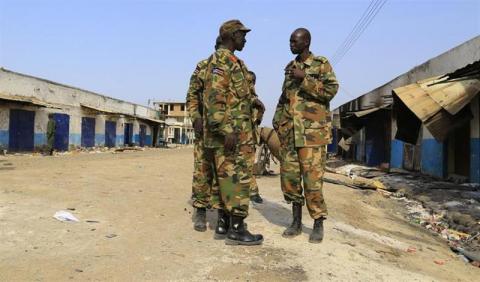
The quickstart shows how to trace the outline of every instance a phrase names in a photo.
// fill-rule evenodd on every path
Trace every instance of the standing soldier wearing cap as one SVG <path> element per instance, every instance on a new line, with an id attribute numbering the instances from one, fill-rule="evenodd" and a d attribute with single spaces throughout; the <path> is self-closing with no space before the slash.
<path id="1" fill-rule="evenodd" d="M 322 192 L 324 168 L 326 161 L 326 145 L 331 142 L 330 131 L 328 124 L 328 118 L 329 102 L 337 92 L 339 86 L 331 66 L 326 57 L 314 56 L 309 50 L 311 39 L 310 33 L 307 29 L 299 28 L 293 32 L 290 38 L 290 48 L 292 53 L 298 56 L 285 67 L 285 78 L 282 89 L 282 94 L 277 105 L 273 121 L 273 125 L 281 142 L 281 186 L 286 202 L 292 202 L 293 222 L 283 233 L 283 237 L 292 237 L 300 234 L 302 227 L 302 207 L 306 201 L 307 207 L 310 215 L 314 220 L 313 230 L 308 241 L 312 243 L 320 243 L 323 238 L 323 222 L 327 215 L 327 209 Z M 302 195 L 302 189 L 305 196 Z"/>
<path id="2" fill-rule="evenodd" d="M 198 63 L 190 79 L 190 83 L 186 99 L 187 108 L 191 121 L 192 119 L 195 134 L 194 151 L 194 169 L 192 185 L 192 192 L 193 206 L 196 210 L 194 218 L 194 230 L 202 232 L 206 231 L 206 208 L 211 205 L 210 199 L 212 194 L 212 190 L 219 190 L 212 188 L 217 183 L 214 181 L 213 168 L 211 161 L 212 158 L 208 158 L 204 149 L 203 134 L 203 100 L 204 82 L 205 74 L 208 63 L 208 58 Z M 217 50 L 222 38 L 218 37 L 215 44 L 215 50 Z"/>
<path id="3" fill-rule="evenodd" d="M 225 205 L 225 212 L 221 216 L 230 216 L 230 224 L 225 240 L 226 244 L 239 245 L 257 245 L 263 243 L 263 236 L 259 234 L 252 234 L 245 228 L 244 219 L 248 216 L 250 185 L 253 169 L 250 165 L 251 156 L 254 152 L 254 139 L 252 113 L 253 106 L 262 104 L 257 100 L 253 98 L 250 86 L 247 80 L 248 71 L 243 62 L 234 55 L 235 50 L 241 51 L 246 43 L 245 37 L 249 30 L 239 20 L 231 20 L 224 23 L 220 28 L 220 34 L 222 43 L 218 50 L 211 56 L 206 73 L 204 99 L 204 118 L 205 122 L 204 133 L 205 147 L 213 151 L 215 171 L 220 189 L 221 202 Z M 223 234 L 216 230 L 216 238 L 220 238 Z"/>

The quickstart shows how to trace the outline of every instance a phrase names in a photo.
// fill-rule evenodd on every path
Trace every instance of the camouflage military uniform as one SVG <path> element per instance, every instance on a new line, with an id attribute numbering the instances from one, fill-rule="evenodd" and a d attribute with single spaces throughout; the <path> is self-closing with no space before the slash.
<path id="1" fill-rule="evenodd" d="M 254 154 L 254 137 L 251 111 L 252 107 L 252 95 L 246 77 L 246 68 L 243 62 L 234 55 L 230 50 L 220 47 L 212 56 L 206 73 L 204 99 L 204 138 L 205 146 L 213 151 L 214 163 L 218 182 L 220 189 L 220 196 L 226 210 L 233 215 L 246 217 L 248 213 L 250 188 L 253 169 L 251 159 Z M 238 140 L 234 152 L 224 150 L 225 135 L 236 132 Z"/>
<path id="2" fill-rule="evenodd" d="M 258 109 L 254 107 L 252 110 L 252 121 L 254 136 L 255 145 L 258 145 L 260 142 L 260 137 L 258 133 L 258 125 L 261 121 L 263 116 L 263 112 Z M 251 157 L 249 165 L 252 167 L 252 176 L 250 184 L 250 196 L 259 194 L 259 190 L 256 181 L 254 173 L 255 153 Z M 250 91 L 252 95 L 252 103 L 256 99 L 258 99 L 258 95 L 257 95 L 255 90 L 255 86 L 252 75 L 247 70 L 247 80 L 249 83 Z"/>
<path id="3" fill-rule="evenodd" d="M 282 94 L 278 103 L 273 121 L 273 125 L 279 137 L 281 144 L 281 184 L 285 199 L 289 202 L 306 203 L 311 217 L 317 219 L 327 215 L 327 209 L 322 192 L 324 168 L 326 160 L 326 145 L 331 142 L 331 135 L 328 123 L 329 116 L 328 112 L 329 102 L 338 91 L 338 83 L 331 66 L 326 58 L 311 55 L 302 63 L 297 59 L 290 62 L 286 68 L 295 67 L 304 71 L 306 76 L 301 82 L 286 75 L 282 89 Z M 302 179 L 305 196 L 302 195 Z"/>
<path id="4" fill-rule="evenodd" d="M 205 208 L 210 206 L 210 199 L 214 190 L 218 192 L 214 175 L 213 167 L 210 159 L 207 155 L 204 147 L 203 136 L 196 134 L 194 144 L 194 169 L 192 185 L 192 190 L 193 206 L 197 208 Z M 208 60 L 202 60 L 197 65 L 190 79 L 190 84 L 186 99 L 188 112 L 191 119 L 193 121 L 202 117 L 203 109 L 202 97 L 204 88 L 204 80 L 206 69 L 208 64 Z"/>

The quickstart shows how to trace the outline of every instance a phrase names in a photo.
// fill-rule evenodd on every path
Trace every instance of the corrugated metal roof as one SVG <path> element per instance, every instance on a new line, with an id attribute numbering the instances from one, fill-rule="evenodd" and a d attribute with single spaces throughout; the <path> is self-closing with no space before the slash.
<path id="1" fill-rule="evenodd" d="M 126 114 L 121 112 L 117 112 L 108 110 L 102 109 L 101 108 L 85 104 L 79 104 L 83 107 L 99 112 L 117 115 L 123 115 L 131 117 L 149 121 L 162 124 L 166 123 L 164 121 L 151 118 L 147 117 L 142 117 L 142 116 Z"/>
<path id="2" fill-rule="evenodd" d="M 429 130 L 432 135 L 439 141 L 443 141 L 447 136 L 449 131 L 459 124 L 459 122 L 465 122 L 471 114 L 461 110 L 480 92 L 480 80 L 475 78 L 462 80 L 449 80 L 445 77 L 434 77 L 419 81 L 415 83 L 394 89 L 393 91 L 397 96 L 415 115 Z M 402 125 L 398 124 L 399 129 Z"/>

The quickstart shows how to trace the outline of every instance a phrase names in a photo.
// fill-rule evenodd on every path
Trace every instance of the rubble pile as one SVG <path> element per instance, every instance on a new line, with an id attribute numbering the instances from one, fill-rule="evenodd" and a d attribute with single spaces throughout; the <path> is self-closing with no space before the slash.
<path id="1" fill-rule="evenodd" d="M 475 183 L 466 183 L 462 184 L 440 181 L 431 177 L 418 173 L 401 170 L 387 171 L 381 169 L 346 163 L 342 160 L 333 159 L 328 161 L 326 171 L 348 177 L 344 179 L 330 181 L 327 174 L 325 181 L 340 184 L 359 189 L 374 189 L 391 198 L 401 202 L 406 207 L 408 220 L 412 223 L 420 225 L 447 240 L 450 248 L 465 260 L 480 267 L 480 185 Z"/>

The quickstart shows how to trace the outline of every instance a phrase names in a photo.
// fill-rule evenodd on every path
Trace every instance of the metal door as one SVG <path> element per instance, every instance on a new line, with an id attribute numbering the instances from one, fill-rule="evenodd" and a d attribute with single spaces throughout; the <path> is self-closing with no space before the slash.
<path id="1" fill-rule="evenodd" d="M 105 124 L 105 146 L 110 147 L 115 147 L 116 135 L 116 122 L 114 121 L 106 121 Z"/>
<path id="2" fill-rule="evenodd" d="M 69 116 L 70 115 L 57 113 L 52 115 L 55 122 L 55 130 L 54 145 L 54 149 L 58 151 L 66 151 L 68 150 L 69 142 Z"/>
<path id="3" fill-rule="evenodd" d="M 124 132 L 124 145 L 126 145 L 127 146 L 132 144 L 133 142 L 133 124 L 131 123 L 125 123 Z"/>
<path id="4" fill-rule="evenodd" d="M 140 125 L 140 126 L 139 143 L 140 147 L 144 147 L 145 146 L 146 138 L 146 126 L 144 125 Z"/>
<path id="5" fill-rule="evenodd" d="M 94 147 L 95 145 L 95 118 L 86 117 L 82 117 L 81 141 L 81 146 L 84 147 Z"/>
<path id="6" fill-rule="evenodd" d="M 34 128 L 35 112 L 31 111 L 20 110 L 10 109 L 9 132 L 9 150 L 14 152 L 23 151 L 33 151 L 34 147 Z"/>

